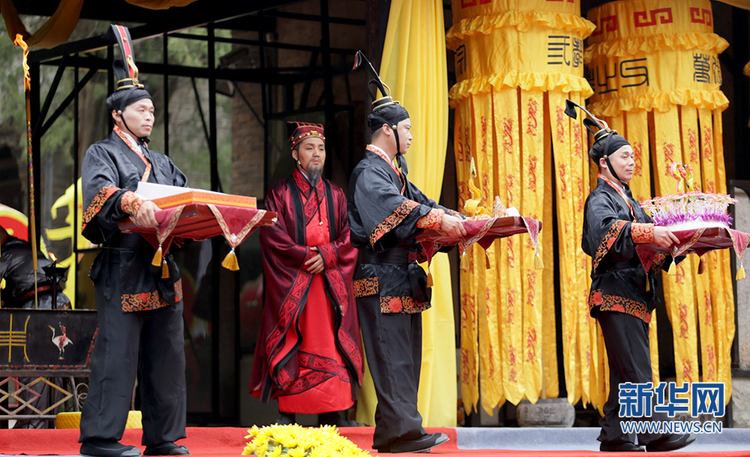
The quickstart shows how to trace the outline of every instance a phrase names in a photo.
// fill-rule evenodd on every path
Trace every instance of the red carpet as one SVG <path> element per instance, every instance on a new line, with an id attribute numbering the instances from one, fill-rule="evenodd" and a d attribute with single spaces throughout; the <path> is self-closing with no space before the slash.
<path id="1" fill-rule="evenodd" d="M 75 429 L 61 430 L 0 430 L 0 454 L 21 455 L 77 455 L 79 451 L 78 437 L 80 432 Z M 247 429 L 224 427 L 210 428 L 187 428 L 187 438 L 178 442 L 189 447 L 193 456 L 202 457 L 235 456 L 240 455 L 246 443 Z M 588 451 L 538 451 L 498 450 L 459 450 L 456 445 L 456 431 L 452 428 L 429 428 L 428 432 L 442 432 L 449 435 L 452 440 L 432 450 L 431 455 L 444 455 L 482 457 L 511 456 L 521 457 L 540 456 L 563 456 L 567 457 L 590 456 L 603 456 L 600 452 Z M 371 455 L 379 455 L 371 449 L 373 428 L 369 427 L 341 428 L 339 432 L 364 450 L 369 450 Z M 713 453 L 703 452 L 655 453 L 649 454 L 670 455 L 677 457 L 706 457 L 710 456 L 745 457 L 750 456 L 750 451 Z M 121 442 L 127 445 L 134 445 L 143 450 L 141 444 L 141 429 L 127 429 Z M 607 453 L 607 456 L 632 457 L 632 453 Z M 404 455 L 425 455 L 423 454 L 400 454 Z"/>

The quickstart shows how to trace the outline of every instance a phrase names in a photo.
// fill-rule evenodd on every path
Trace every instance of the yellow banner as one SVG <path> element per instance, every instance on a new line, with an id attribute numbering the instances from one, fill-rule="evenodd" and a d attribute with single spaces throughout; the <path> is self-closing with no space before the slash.
<path id="1" fill-rule="evenodd" d="M 593 29 L 592 24 L 579 16 L 580 6 L 577 1 L 479 1 L 474 4 L 453 0 L 454 25 L 447 34 L 448 47 L 455 50 L 458 83 L 450 90 L 451 105 L 456 108 L 456 158 L 461 202 L 469 199 L 469 159 L 474 156 L 478 174 L 476 180 L 486 206 L 498 195 L 506 206 L 517 208 L 522 215 L 543 220 L 539 252 L 544 270 L 532 269 L 536 251 L 527 236 L 508 237 L 495 243 L 486 254 L 475 246 L 462 264 L 462 358 L 462 391 L 467 409 L 477 401 L 478 392 L 470 384 L 478 372 L 483 409 L 490 411 L 507 400 L 515 404 L 525 397 L 534 403 L 538 398 L 559 396 L 555 312 L 555 288 L 562 289 L 563 301 L 566 387 L 572 400 L 591 398 L 592 375 L 598 367 L 591 364 L 595 331 L 587 311 L 588 274 L 587 261 L 580 247 L 583 201 L 588 192 L 588 162 L 581 121 L 572 122 L 561 112 L 568 97 L 579 103 L 592 92 L 583 75 L 583 40 Z M 553 217 L 564 230 L 557 237 L 564 246 L 554 252 Z M 555 284 L 554 270 L 557 259 L 563 259 L 560 285 Z M 564 201 L 555 214 L 549 198 L 555 192 Z"/>

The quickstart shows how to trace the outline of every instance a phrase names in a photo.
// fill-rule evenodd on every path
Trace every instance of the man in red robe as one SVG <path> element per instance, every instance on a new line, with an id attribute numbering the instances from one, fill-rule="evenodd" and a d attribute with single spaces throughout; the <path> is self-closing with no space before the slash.
<path id="1" fill-rule="evenodd" d="M 274 226 L 262 228 L 260 233 L 265 279 L 264 307 L 251 378 L 250 393 L 267 403 L 271 398 L 279 400 L 280 424 L 296 423 L 296 414 L 319 414 L 321 424 L 349 425 L 343 413 L 354 404 L 363 369 L 357 313 L 352 290 L 352 281 L 358 251 L 351 245 L 346 198 L 341 188 L 322 177 L 326 154 L 323 125 L 290 121 L 288 128 L 292 154 L 297 166 L 291 175 L 272 186 L 266 195 L 265 208 L 278 214 L 278 222 Z"/>

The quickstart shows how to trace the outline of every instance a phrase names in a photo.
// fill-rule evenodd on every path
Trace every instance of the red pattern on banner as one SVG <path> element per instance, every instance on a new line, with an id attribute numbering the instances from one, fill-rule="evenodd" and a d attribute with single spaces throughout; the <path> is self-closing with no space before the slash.
<path id="1" fill-rule="evenodd" d="M 672 9 L 668 7 L 666 8 L 659 8 L 652 10 L 634 12 L 635 27 L 645 27 L 657 25 L 657 18 L 660 24 L 666 24 L 673 23 Z"/>
<path id="2" fill-rule="evenodd" d="M 715 349 L 713 344 L 709 344 L 707 347 L 708 362 L 708 366 L 707 375 L 704 376 L 704 379 L 708 380 L 712 380 L 716 378 L 715 363 Z"/>
<path id="3" fill-rule="evenodd" d="M 535 307 L 535 297 L 536 293 L 535 289 L 536 281 L 536 270 L 528 270 L 527 272 L 528 286 L 527 301 L 530 307 Z"/>
<path id="4" fill-rule="evenodd" d="M 675 160 L 675 148 L 674 144 L 665 142 L 663 143 L 665 162 L 667 164 L 672 164 Z M 664 174 L 668 177 L 672 177 L 671 173 L 670 166 L 666 166 Z"/>
<path id="5" fill-rule="evenodd" d="M 532 328 L 528 330 L 527 339 L 527 354 L 526 363 L 532 363 L 536 360 L 537 356 L 536 352 L 537 336 L 536 329 Z"/>
<path id="6" fill-rule="evenodd" d="M 705 324 L 709 327 L 713 326 L 712 319 L 713 321 L 712 312 L 712 303 L 710 293 L 709 291 L 704 291 L 705 317 Z"/>
<path id="7" fill-rule="evenodd" d="M 514 202 L 513 194 L 514 176 L 513 174 L 508 174 L 506 177 L 506 188 L 508 199 L 508 206 L 513 206 Z"/>
<path id="8" fill-rule="evenodd" d="M 582 154 L 582 140 L 581 135 L 582 137 L 581 125 L 577 122 L 572 129 L 573 136 L 572 141 L 573 145 L 573 156 L 577 158 L 581 158 Z"/>
<path id="9" fill-rule="evenodd" d="M 528 190 L 535 192 L 536 188 L 537 178 L 536 173 L 538 165 L 538 158 L 535 154 L 529 158 L 528 171 L 529 173 Z"/>
<path id="10" fill-rule="evenodd" d="M 563 163 L 558 166 L 561 184 L 561 189 L 560 198 L 562 199 L 566 199 L 567 197 L 567 193 L 566 170 L 566 164 Z"/>
<path id="11" fill-rule="evenodd" d="M 482 154 L 486 154 L 487 150 L 487 124 L 486 120 L 484 116 L 480 116 L 480 126 L 482 143 L 481 144 L 481 149 L 480 149 Z"/>
<path id="12" fill-rule="evenodd" d="M 634 152 L 634 159 L 635 163 L 634 176 L 637 177 L 641 177 L 642 173 L 643 165 L 642 167 L 643 160 L 642 155 L 643 147 L 642 143 L 638 142 L 633 142 L 632 145 Z"/>
<path id="13" fill-rule="evenodd" d="M 688 316 L 688 310 L 687 305 L 681 303 L 678 304 L 679 316 L 679 337 L 683 339 L 687 339 L 689 335 L 688 334 L 688 328 L 689 328 L 687 320 Z"/>
<path id="14" fill-rule="evenodd" d="M 687 132 L 688 138 L 688 143 L 690 159 L 690 163 L 695 166 L 699 166 L 698 145 L 697 133 L 693 128 L 689 128 Z M 693 191 L 698 189 L 690 189 Z"/>
<path id="15" fill-rule="evenodd" d="M 591 36 L 594 37 L 602 34 L 605 32 L 612 32 L 618 30 L 618 23 L 616 14 L 611 16 L 602 17 L 599 21 L 595 20 L 593 22 L 596 27 L 594 31 Z"/>
<path id="16" fill-rule="evenodd" d="M 514 143 L 513 138 L 514 124 L 513 119 L 506 118 L 502 120 L 503 138 L 503 147 L 504 151 L 508 154 L 513 154 L 513 149 Z"/>
<path id="17" fill-rule="evenodd" d="M 686 359 L 682 361 L 683 382 L 693 383 L 693 373 L 692 360 Z"/>
<path id="18" fill-rule="evenodd" d="M 713 162 L 713 132 L 711 126 L 704 126 L 703 131 L 703 160 L 709 162 Z"/>
<path id="19" fill-rule="evenodd" d="M 532 136 L 536 136 L 538 128 L 538 121 L 537 117 L 539 109 L 539 102 L 535 99 L 530 99 L 528 105 L 527 124 L 526 133 Z"/>
<path id="20" fill-rule="evenodd" d="M 514 322 L 515 316 L 515 297 L 516 291 L 513 289 L 509 289 L 507 293 L 507 305 L 508 325 L 514 325 L 515 321 Z"/>
<path id="21" fill-rule="evenodd" d="M 564 110 L 560 107 L 556 107 L 556 120 L 557 138 L 557 142 L 564 145 L 565 125 L 565 119 Z"/>
<path id="22" fill-rule="evenodd" d="M 692 7 L 690 9 L 690 18 L 691 22 L 704 24 L 707 26 L 713 26 L 712 14 L 711 10 L 706 9 L 702 8 Z"/>
<path id="23" fill-rule="evenodd" d="M 509 268 L 514 269 L 515 267 L 515 258 L 514 241 L 512 238 L 508 238 L 507 241 L 507 264 Z"/>
<path id="24" fill-rule="evenodd" d="M 517 360 L 517 349 L 513 346 L 509 346 L 509 362 L 510 368 L 508 376 L 508 380 L 514 383 L 518 383 L 516 366 Z"/>

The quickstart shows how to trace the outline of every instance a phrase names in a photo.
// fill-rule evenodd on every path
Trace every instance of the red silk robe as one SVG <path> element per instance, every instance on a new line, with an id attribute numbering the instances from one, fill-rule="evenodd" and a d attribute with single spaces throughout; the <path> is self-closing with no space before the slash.
<path id="1" fill-rule="evenodd" d="M 363 363 L 356 309 L 352 289 L 352 280 L 358 252 L 350 243 L 346 196 L 338 186 L 324 179 L 319 182 L 314 192 L 304 176 L 296 169 L 290 177 L 275 184 L 266 195 L 265 208 L 278 213 L 278 223 L 270 227 L 263 227 L 260 234 L 265 278 L 264 307 L 253 367 L 250 392 L 267 403 L 272 398 L 279 399 L 280 411 L 311 414 L 344 410 L 352 406 L 362 377 Z M 323 256 L 325 271 L 315 276 L 308 272 L 304 263 L 319 253 Z M 316 245 L 319 252 L 311 250 Z"/>

